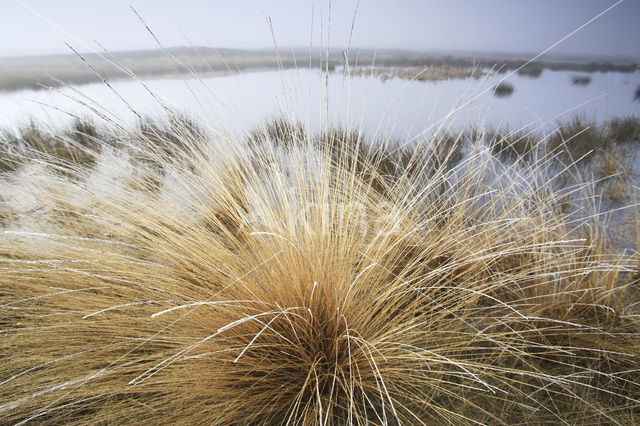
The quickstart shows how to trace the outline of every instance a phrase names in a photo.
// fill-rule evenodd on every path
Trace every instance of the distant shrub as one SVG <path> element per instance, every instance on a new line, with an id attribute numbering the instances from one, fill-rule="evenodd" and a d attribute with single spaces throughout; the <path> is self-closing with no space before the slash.
<path id="1" fill-rule="evenodd" d="M 634 96 L 634 101 L 640 101 L 640 85 L 639 85 L 636 90 Z"/>
<path id="2" fill-rule="evenodd" d="M 582 75 L 578 76 L 577 74 L 577 76 L 573 76 L 572 80 L 572 84 L 575 86 L 586 86 L 590 84 L 591 82 L 591 78 L 590 76 Z"/>
<path id="3" fill-rule="evenodd" d="M 501 82 L 494 86 L 493 91 L 495 96 L 498 97 L 507 97 L 511 96 L 514 90 L 514 86 L 510 83 L 505 82 Z"/>

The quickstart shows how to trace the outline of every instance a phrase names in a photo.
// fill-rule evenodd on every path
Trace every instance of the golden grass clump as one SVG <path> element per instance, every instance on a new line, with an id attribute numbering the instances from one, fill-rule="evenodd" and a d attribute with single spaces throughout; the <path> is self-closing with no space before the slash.
<path id="1" fill-rule="evenodd" d="M 164 131 L 141 129 L 120 135 L 120 145 L 163 165 L 146 171 L 158 182 L 152 191 L 138 169 L 114 161 L 107 167 L 118 179 L 95 178 L 96 170 L 75 170 L 74 179 L 64 174 L 43 174 L 10 204 L 14 214 L 6 214 L 0 249 L 0 358 L 0 420 L 9 423 L 39 422 L 77 424 L 153 422 L 195 424 L 384 424 L 602 422 L 634 423 L 640 417 L 640 340 L 637 303 L 628 289 L 638 284 L 632 273 L 636 260 L 606 254 L 597 223 L 581 226 L 563 214 L 552 191 L 539 179 L 526 179 L 490 168 L 491 159 L 473 144 L 464 158 L 455 139 L 437 135 L 413 147 L 365 149 L 358 132 L 327 130 L 317 138 L 295 125 L 278 127 L 308 133 L 280 151 L 265 128 L 263 142 L 247 147 L 225 133 L 210 133 L 203 139 L 182 121 L 171 126 L 180 138 L 173 154 L 180 161 L 168 161 L 163 147 L 176 145 Z M 26 208 L 28 198 L 38 207 Z"/>

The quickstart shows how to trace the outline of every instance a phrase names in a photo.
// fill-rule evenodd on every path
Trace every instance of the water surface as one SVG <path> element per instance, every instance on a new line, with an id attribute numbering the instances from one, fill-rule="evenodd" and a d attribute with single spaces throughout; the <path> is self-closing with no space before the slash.
<path id="1" fill-rule="evenodd" d="M 110 118 L 120 123 L 133 123 L 138 116 L 157 116 L 168 108 L 195 114 L 207 124 L 243 132 L 262 120 L 282 114 L 306 123 L 314 130 L 323 126 L 328 112 L 330 122 L 362 127 L 367 135 L 390 134 L 400 137 L 415 136 L 425 129 L 433 129 L 441 125 L 458 128 L 470 125 L 521 127 L 527 125 L 540 125 L 549 130 L 577 114 L 602 122 L 616 117 L 640 114 L 640 103 L 633 100 L 634 92 L 640 84 L 640 70 L 630 74 L 613 72 L 588 74 L 592 81 L 586 86 L 572 85 L 575 72 L 545 70 L 539 78 L 502 74 L 491 75 L 479 80 L 472 79 L 426 82 L 390 79 L 383 82 L 375 77 L 346 77 L 340 71 L 326 76 L 321 70 L 266 71 L 202 78 L 148 80 L 144 82 L 120 81 L 111 83 L 112 88 L 100 83 L 40 91 L 27 90 L 0 94 L 0 126 L 12 128 L 33 118 L 50 124 L 59 125 L 71 120 L 73 116 Z M 503 98 L 494 97 L 492 91 L 493 85 L 505 77 L 514 87 L 513 95 Z"/>

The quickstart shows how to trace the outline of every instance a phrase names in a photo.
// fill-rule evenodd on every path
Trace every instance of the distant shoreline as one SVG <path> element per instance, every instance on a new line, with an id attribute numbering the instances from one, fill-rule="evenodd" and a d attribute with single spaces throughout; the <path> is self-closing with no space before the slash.
<path id="1" fill-rule="evenodd" d="M 132 79 L 134 75 L 141 78 L 161 78 L 181 76 L 224 75 L 233 73 L 266 70 L 303 68 L 332 69 L 344 65 L 347 51 L 331 48 L 328 52 L 317 49 L 312 50 L 300 48 L 274 50 L 251 50 L 221 49 L 190 47 L 97 54 L 28 56 L 22 57 L 0 58 L 0 92 L 57 87 L 67 84 L 79 85 L 107 81 Z M 536 76 L 544 70 L 584 72 L 616 72 L 631 73 L 640 69 L 640 62 L 628 59 L 546 56 L 529 64 L 525 55 L 503 54 L 442 53 L 393 50 L 351 49 L 348 60 L 350 67 L 359 66 L 401 67 L 412 68 L 440 66 L 455 67 L 463 69 L 493 69 L 499 72 L 518 70 L 520 74 Z"/>

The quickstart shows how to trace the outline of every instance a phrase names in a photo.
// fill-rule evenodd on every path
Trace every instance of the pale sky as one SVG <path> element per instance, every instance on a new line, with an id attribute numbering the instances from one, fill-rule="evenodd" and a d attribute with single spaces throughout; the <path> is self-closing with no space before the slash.
<path id="1" fill-rule="evenodd" d="M 267 19 L 272 19 L 276 40 L 279 46 L 309 46 L 313 34 L 313 46 L 326 45 L 328 37 L 330 46 L 345 48 L 352 33 L 352 47 L 420 50 L 537 53 L 549 47 L 614 4 L 617 0 L 407 0 L 403 1 L 373 0 L 337 0 L 331 1 L 331 14 L 328 0 L 185 0 L 181 1 L 155 0 L 119 0 L 103 1 L 81 0 L 0 0 L 0 56 L 27 55 L 70 52 L 64 43 L 68 42 L 79 51 L 97 50 L 94 39 L 111 51 L 128 50 L 157 47 L 154 40 L 131 10 L 132 5 L 151 28 L 165 47 L 194 45 L 224 48 L 273 48 L 273 42 Z M 553 53 L 564 54 L 624 55 L 640 58 L 640 0 L 624 0 L 610 11 L 553 49 Z M 358 4 L 353 33 L 350 27 Z"/>

